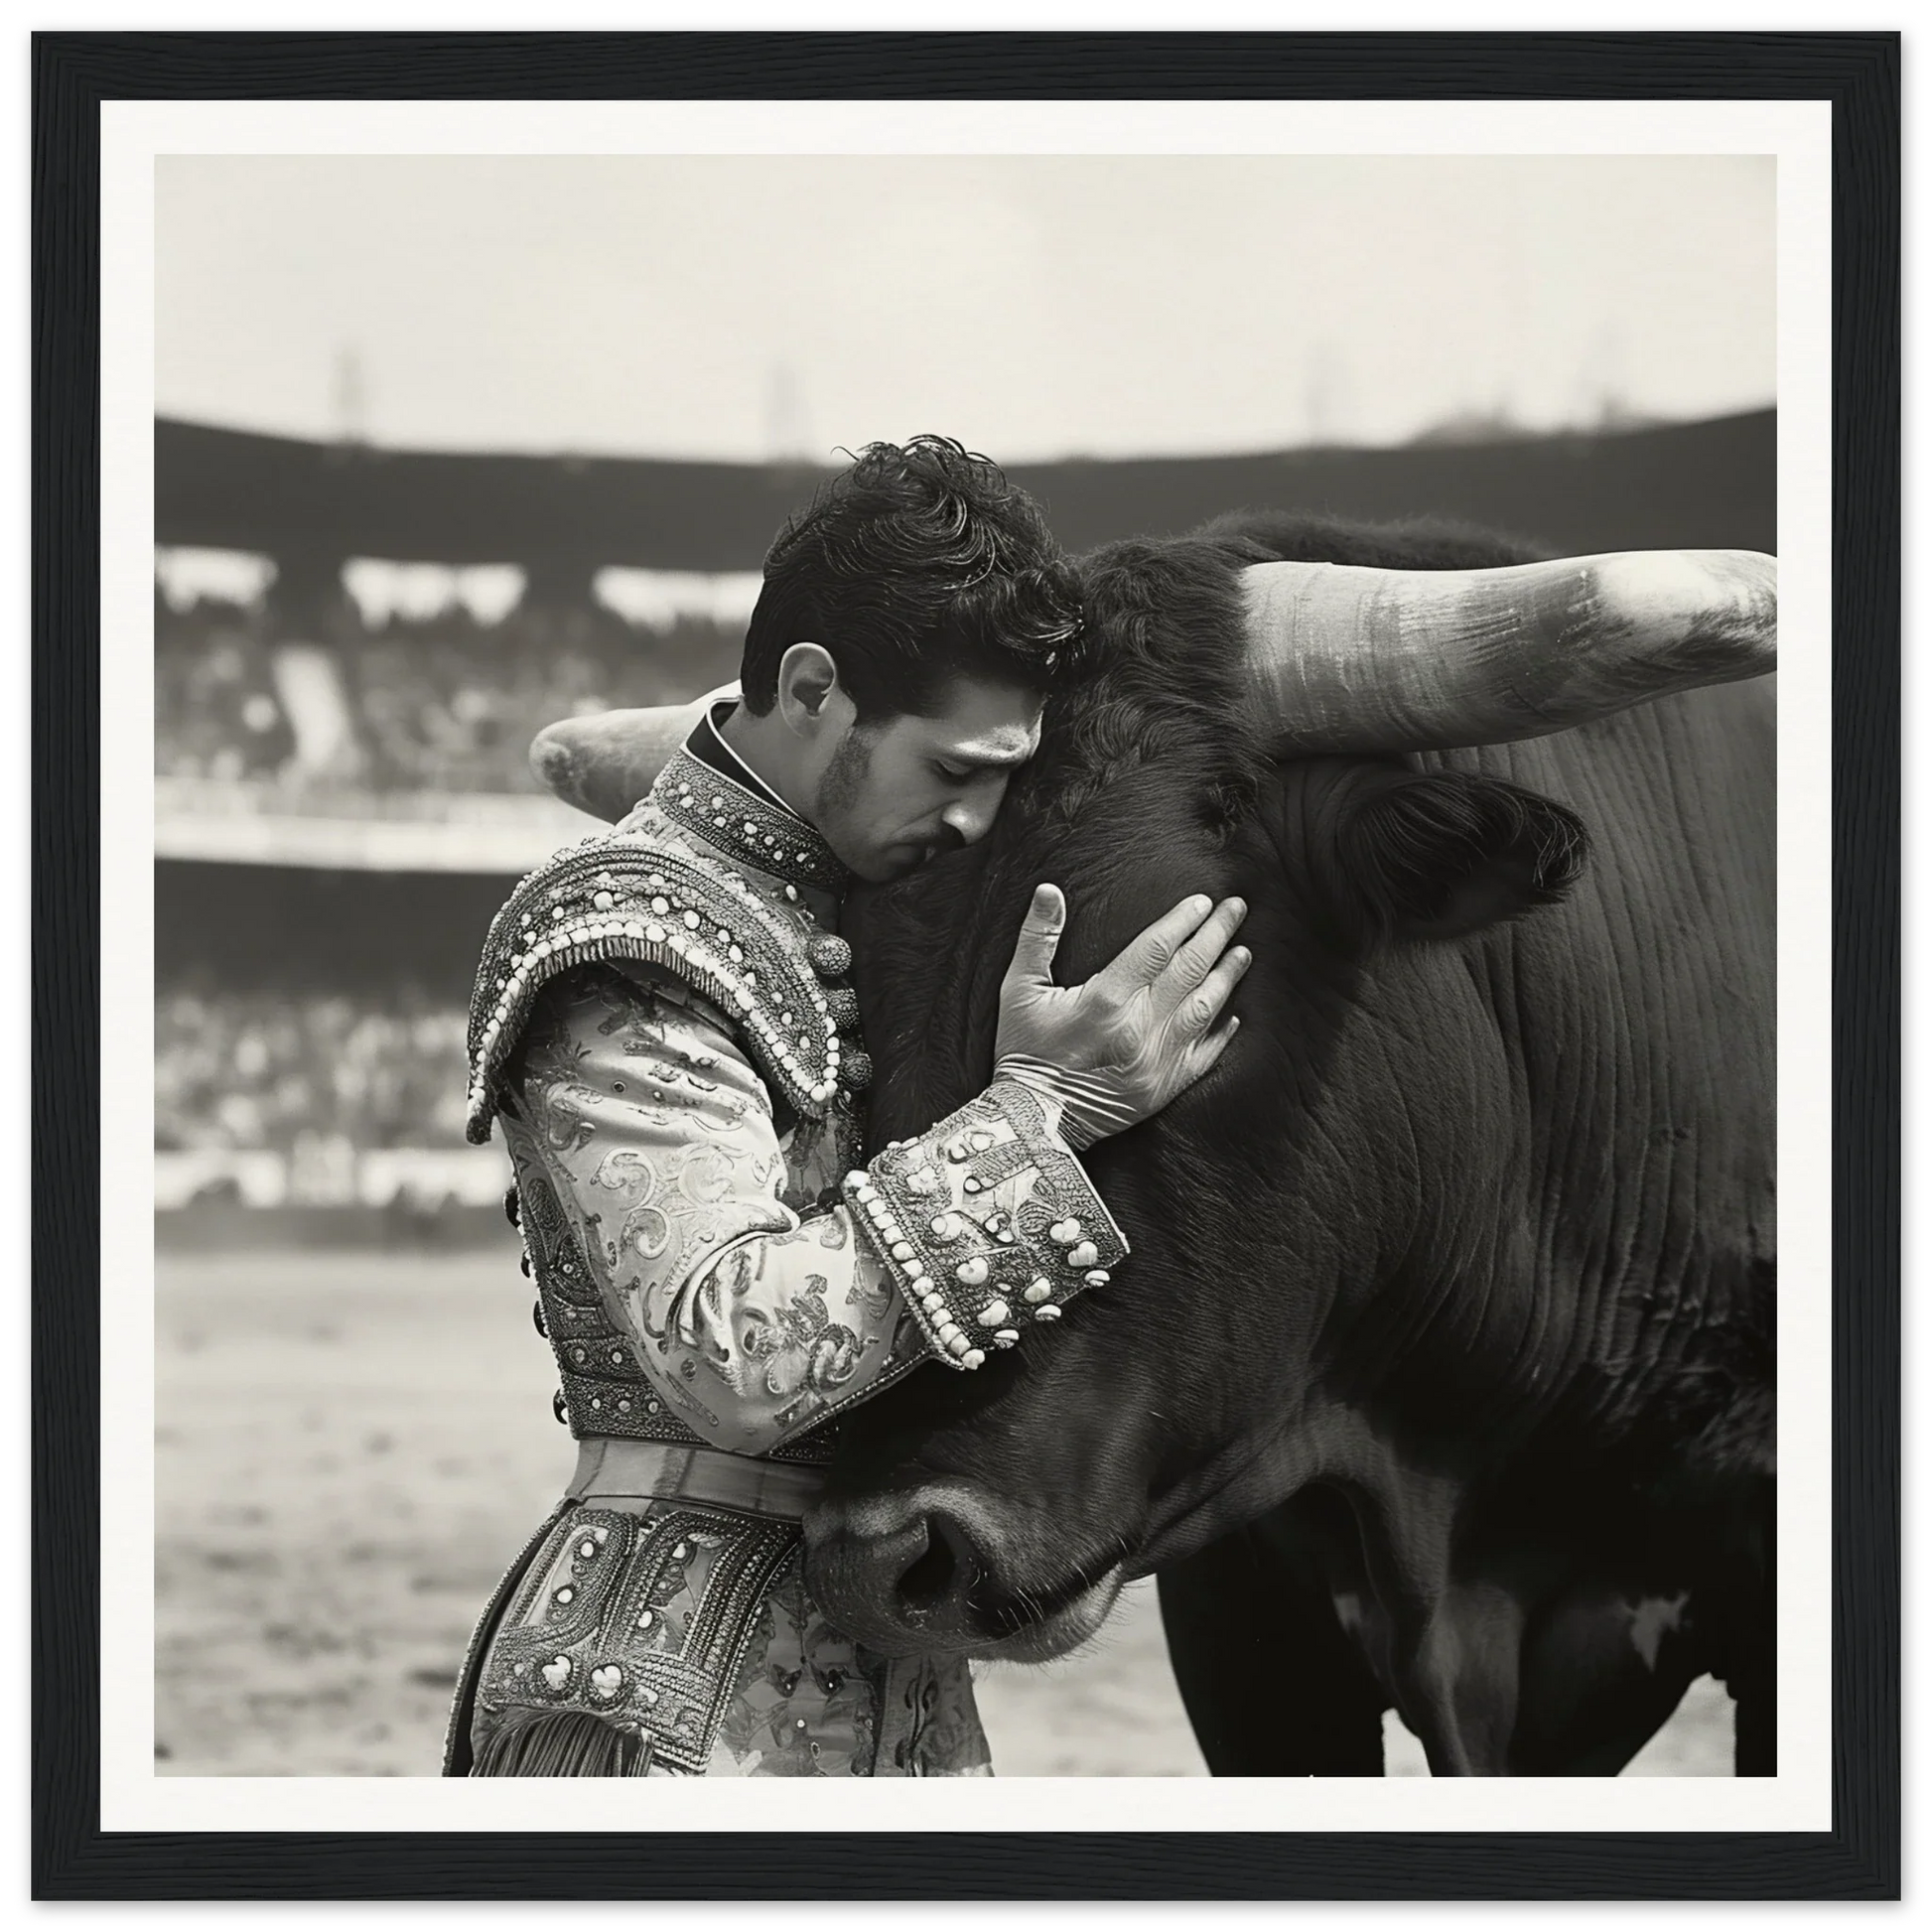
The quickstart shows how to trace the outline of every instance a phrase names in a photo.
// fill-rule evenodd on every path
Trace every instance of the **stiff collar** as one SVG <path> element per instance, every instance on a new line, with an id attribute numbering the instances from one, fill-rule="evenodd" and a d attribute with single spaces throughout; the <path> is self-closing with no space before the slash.
<path id="1" fill-rule="evenodd" d="M 842 894 L 850 880 L 846 869 L 817 830 L 782 801 L 724 741 L 707 712 L 653 786 L 653 797 L 666 816 L 731 857 L 789 884 Z"/>

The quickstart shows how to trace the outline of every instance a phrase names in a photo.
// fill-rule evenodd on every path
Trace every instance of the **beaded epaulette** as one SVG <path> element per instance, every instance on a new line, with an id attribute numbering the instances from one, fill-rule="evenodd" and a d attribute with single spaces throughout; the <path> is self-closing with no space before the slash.
<path id="1" fill-rule="evenodd" d="M 731 1016 L 759 1071 L 798 1115 L 822 1119 L 841 1079 L 842 1045 L 825 982 L 839 979 L 851 966 L 850 946 L 834 934 L 805 935 L 781 910 L 762 904 L 746 880 L 668 849 L 662 842 L 621 828 L 567 848 L 523 880 L 495 917 L 485 941 L 470 1010 L 468 1140 L 487 1142 L 496 1106 L 496 1078 L 525 1028 L 539 990 L 561 971 L 604 959 L 639 960 L 664 969 Z M 864 1055 L 845 1053 L 848 1086 L 864 1078 Z"/>

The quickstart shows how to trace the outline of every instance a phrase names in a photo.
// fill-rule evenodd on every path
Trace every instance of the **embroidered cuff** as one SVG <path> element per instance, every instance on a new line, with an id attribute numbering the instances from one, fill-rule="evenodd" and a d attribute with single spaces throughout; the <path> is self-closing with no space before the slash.
<path id="1" fill-rule="evenodd" d="M 1056 1320 L 1072 1296 L 1105 1285 L 1129 1246 L 1078 1163 L 1049 1129 L 1035 1096 L 1018 1082 L 998 1078 L 986 1092 L 920 1137 L 889 1146 L 865 1170 L 847 1175 L 842 1192 L 894 1277 L 936 1357 L 957 1369 L 980 1367 L 988 1348 L 1013 1347 L 1026 1323 Z"/>

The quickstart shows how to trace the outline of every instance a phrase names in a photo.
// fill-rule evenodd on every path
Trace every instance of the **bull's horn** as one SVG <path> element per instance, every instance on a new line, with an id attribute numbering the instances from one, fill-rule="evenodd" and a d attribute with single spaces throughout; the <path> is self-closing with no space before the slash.
<path id="1" fill-rule="evenodd" d="M 569 804 L 611 823 L 623 818 L 644 794 L 711 705 L 726 697 L 737 698 L 740 686 L 733 682 L 686 704 L 620 709 L 567 719 L 544 728 L 532 743 L 528 759 L 535 777 Z"/>
<path id="2" fill-rule="evenodd" d="M 1737 549 L 1622 552 L 1469 571 L 1413 571 L 1294 562 L 1257 564 L 1244 569 L 1247 693 L 1275 748 L 1284 754 L 1443 749 L 1509 742 L 1557 732 L 1671 692 L 1757 676 L 1775 668 L 1776 563 L 1771 556 Z"/>

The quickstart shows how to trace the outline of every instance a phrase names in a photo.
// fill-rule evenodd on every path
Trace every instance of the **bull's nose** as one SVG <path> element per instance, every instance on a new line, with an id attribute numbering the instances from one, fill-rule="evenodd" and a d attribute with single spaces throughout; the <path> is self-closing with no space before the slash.
<path id="1" fill-rule="evenodd" d="M 834 1504 L 819 1511 L 811 1526 L 811 1581 L 814 1593 L 831 1618 L 855 1637 L 888 1654 L 928 1647 L 964 1646 L 980 1635 L 970 1597 L 975 1585 L 988 1574 L 988 1565 L 960 1513 L 913 1495 L 842 1509 Z"/>
<path id="2" fill-rule="evenodd" d="M 970 1535 L 957 1519 L 943 1512 L 930 1512 L 900 1535 L 909 1561 L 903 1563 L 894 1587 L 897 1610 L 908 1618 L 954 1620 L 965 1612 L 972 1584 L 985 1572 Z M 914 1552 L 910 1546 L 915 1536 L 921 1546 Z"/>

